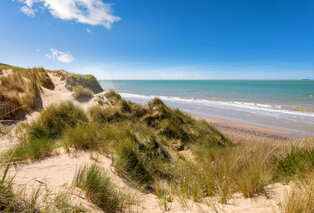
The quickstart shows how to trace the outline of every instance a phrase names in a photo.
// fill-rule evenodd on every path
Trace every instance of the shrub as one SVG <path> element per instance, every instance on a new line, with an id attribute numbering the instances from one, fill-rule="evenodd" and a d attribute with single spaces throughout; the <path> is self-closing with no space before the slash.
<path id="1" fill-rule="evenodd" d="M 76 174 L 73 181 L 74 186 L 81 188 L 86 194 L 89 200 L 106 212 L 118 212 L 122 210 L 125 199 L 125 195 L 122 193 L 117 191 L 116 187 L 111 181 L 108 175 L 105 171 L 95 164 L 88 166 L 84 166 L 79 169 Z"/>
<path id="2" fill-rule="evenodd" d="M 68 127 L 74 127 L 79 124 L 85 123 L 88 121 L 87 117 L 85 113 L 81 108 L 76 106 L 70 102 L 64 102 L 59 105 L 55 106 L 55 105 L 50 106 L 45 110 L 41 113 L 40 118 L 36 121 L 29 125 L 28 129 L 28 133 L 31 138 L 35 138 L 46 137 L 55 139 L 60 137 L 64 131 Z"/>
<path id="3" fill-rule="evenodd" d="M 85 99 L 91 99 L 89 98 L 93 97 L 93 93 L 91 89 L 86 88 L 80 85 L 73 87 L 73 97 L 78 100 Z"/>
<path id="4" fill-rule="evenodd" d="M 314 164 L 314 149 L 308 148 L 302 148 L 292 147 L 291 151 L 286 157 L 279 161 L 278 166 L 278 173 L 282 176 L 291 176 L 296 174 L 296 175 L 304 173 L 305 171 L 309 171 L 313 170 Z"/>

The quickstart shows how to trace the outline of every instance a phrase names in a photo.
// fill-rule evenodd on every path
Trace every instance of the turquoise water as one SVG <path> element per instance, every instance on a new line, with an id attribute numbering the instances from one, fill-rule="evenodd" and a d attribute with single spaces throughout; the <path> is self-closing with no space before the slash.
<path id="1" fill-rule="evenodd" d="M 253 124 L 261 126 L 274 127 L 280 129 L 290 130 L 299 133 L 314 134 L 314 81 L 310 80 L 295 80 L 291 81 L 263 80 L 116 80 L 114 81 L 100 81 L 102 87 L 107 90 L 113 89 L 120 93 L 126 99 L 141 103 L 145 103 L 155 96 L 159 96 L 163 100 L 171 107 L 178 108 L 184 111 L 202 115 L 239 121 Z"/>

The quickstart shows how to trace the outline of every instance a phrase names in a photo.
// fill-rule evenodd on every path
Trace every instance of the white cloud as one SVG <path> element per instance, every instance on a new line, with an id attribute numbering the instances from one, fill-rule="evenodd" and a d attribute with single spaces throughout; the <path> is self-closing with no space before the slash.
<path id="1" fill-rule="evenodd" d="M 26 6 L 22 6 L 24 7 L 21 7 L 20 11 L 24 13 L 24 14 L 28 16 L 33 17 L 35 16 L 35 10 L 34 10 L 30 7 Z"/>
<path id="2" fill-rule="evenodd" d="M 70 63 L 74 61 L 75 60 L 73 56 L 69 53 L 62 52 L 53 48 L 50 48 L 51 53 L 46 54 L 46 55 L 49 59 L 56 60 L 63 63 Z"/>
<path id="3" fill-rule="evenodd" d="M 20 10 L 27 15 L 31 16 L 35 16 L 36 11 L 33 7 L 42 7 L 48 10 L 54 17 L 59 18 L 63 20 L 73 20 L 82 23 L 92 25 L 100 25 L 110 29 L 113 23 L 120 20 L 120 17 L 114 15 L 110 4 L 105 3 L 101 0 L 18 0 L 25 5 Z"/>
<path id="4" fill-rule="evenodd" d="M 91 33 L 93 32 L 88 28 L 87 27 L 86 32 Z"/>

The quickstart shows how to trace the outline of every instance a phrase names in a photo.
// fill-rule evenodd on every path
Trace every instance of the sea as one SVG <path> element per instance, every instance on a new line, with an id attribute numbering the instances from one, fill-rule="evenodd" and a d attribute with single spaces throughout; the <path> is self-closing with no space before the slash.
<path id="1" fill-rule="evenodd" d="M 123 98 L 137 103 L 144 104 L 157 96 L 166 103 L 169 107 L 176 108 L 186 112 L 198 115 L 234 121 L 243 123 L 289 131 L 296 134 L 304 135 L 314 135 L 314 80 L 100 80 L 101 87 L 106 90 L 113 89 L 119 93 Z"/>

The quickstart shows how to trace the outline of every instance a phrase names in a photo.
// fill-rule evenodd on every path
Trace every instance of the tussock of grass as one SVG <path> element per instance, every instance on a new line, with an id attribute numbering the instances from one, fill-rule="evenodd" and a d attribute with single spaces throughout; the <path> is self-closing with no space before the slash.
<path id="1" fill-rule="evenodd" d="M 313 177 L 314 173 L 309 173 L 311 174 L 306 175 L 306 177 L 298 180 L 293 184 L 291 191 L 290 191 L 286 194 L 285 198 L 282 203 L 281 201 L 280 208 L 281 212 L 284 213 L 297 213 L 314 212 L 314 181 Z"/>
<path id="2" fill-rule="evenodd" d="M 122 99 L 120 95 L 113 90 L 108 91 L 106 94 L 105 94 L 108 99 L 110 102 L 110 103 L 114 104 L 118 102 L 118 101 Z"/>
<path id="3" fill-rule="evenodd" d="M 93 121 L 94 121 L 100 124 L 113 123 L 122 122 L 128 119 L 127 115 L 122 112 L 121 111 L 121 110 L 116 107 L 109 106 L 105 108 L 104 108 L 100 106 L 96 106 L 89 109 L 89 113 Z"/>
<path id="4" fill-rule="evenodd" d="M 83 99 L 91 99 L 89 98 L 93 97 L 93 93 L 91 89 L 86 88 L 80 85 L 73 87 L 73 97 L 78 100 Z"/>
<path id="5" fill-rule="evenodd" d="M 151 182 L 152 181 L 152 177 L 149 171 L 146 169 L 144 164 L 140 158 L 140 154 L 139 153 L 136 145 L 131 141 L 124 141 L 120 143 L 119 143 L 117 148 L 117 152 L 118 158 L 116 161 L 115 166 L 117 169 L 118 173 L 119 173 L 125 176 L 128 176 L 134 181 L 141 184 L 147 184 Z"/>
<path id="6" fill-rule="evenodd" d="M 15 148 L 16 150 L 14 156 L 13 161 L 20 161 L 28 159 L 33 160 L 35 160 L 43 158 L 50 156 L 53 151 L 54 147 L 54 143 L 52 139 L 44 138 L 32 138 L 27 141 L 28 142 L 23 142 L 16 147 L 8 151 L 8 156 L 12 153 Z"/>
<path id="7" fill-rule="evenodd" d="M 86 194 L 89 200 L 106 212 L 118 212 L 122 210 L 125 200 L 125 196 L 122 192 L 118 192 L 115 185 L 113 184 L 108 175 L 105 171 L 95 164 L 94 164 L 89 167 L 85 166 L 81 167 L 77 172 L 74 178 L 73 182 L 74 186 L 81 188 Z"/>
<path id="8" fill-rule="evenodd" d="M 5 156 L 7 157 L 16 150 L 14 154 L 13 161 L 19 161 L 28 159 L 32 160 L 36 160 L 42 158 L 50 156 L 50 155 L 55 147 L 56 141 L 58 139 L 62 136 L 65 130 L 88 122 L 87 117 L 82 109 L 76 106 L 69 102 L 66 102 L 56 106 L 51 106 L 42 112 L 38 120 L 26 126 L 26 137 L 24 137 L 23 141 L 16 146 L 12 149 L 8 151 Z"/>
<path id="9" fill-rule="evenodd" d="M 314 166 L 314 149 L 310 149 L 309 147 L 297 148 L 299 147 L 292 147 L 292 149 L 285 158 L 281 159 L 278 164 L 278 173 L 282 176 L 289 176 L 301 174 L 312 168 L 313 170 Z"/>
<path id="10" fill-rule="evenodd" d="M 58 105 L 54 105 L 49 107 L 41 113 L 40 118 L 36 121 L 29 125 L 28 129 L 28 133 L 31 138 L 41 138 L 43 137 L 55 139 L 59 138 L 65 130 L 67 128 L 74 127 L 79 124 L 83 124 L 88 122 L 88 119 L 84 111 L 79 107 L 70 102 L 65 102 Z"/>
<path id="11" fill-rule="evenodd" d="M 268 146 L 264 144 L 260 145 L 259 144 L 255 145 L 251 144 L 247 145 L 241 145 L 216 148 L 218 147 L 211 147 L 201 151 L 196 152 L 196 162 L 186 162 L 182 164 L 178 164 L 174 171 L 175 175 L 174 187 L 179 195 L 184 197 L 193 198 L 193 200 L 198 201 L 207 196 L 218 196 L 221 203 L 226 203 L 232 193 L 241 192 L 246 197 L 251 197 L 256 194 L 262 193 L 266 185 L 271 183 L 273 179 L 273 171 L 275 170 L 276 166 L 273 161 L 273 157 L 277 150 L 272 146 Z"/>
<path id="12" fill-rule="evenodd" d="M 82 149 L 84 150 L 88 149 L 93 150 L 99 150 L 99 146 L 100 147 L 104 146 L 105 140 L 104 140 L 106 136 L 105 135 L 106 132 L 102 130 L 99 126 L 93 123 L 89 123 L 91 124 L 83 125 L 79 125 L 73 128 L 68 128 L 65 132 L 65 140 L 64 144 L 66 149 L 68 149 L 72 147 L 76 149 Z"/>

